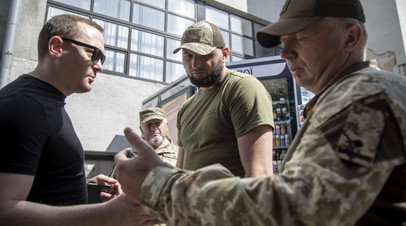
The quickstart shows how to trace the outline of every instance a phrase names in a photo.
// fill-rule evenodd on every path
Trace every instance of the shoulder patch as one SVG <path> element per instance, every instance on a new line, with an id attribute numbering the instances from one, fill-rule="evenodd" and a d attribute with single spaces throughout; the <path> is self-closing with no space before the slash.
<path id="1" fill-rule="evenodd" d="M 380 137 L 384 128 L 387 116 L 381 111 L 359 104 L 354 104 L 346 120 L 343 132 L 340 137 L 337 144 L 337 153 L 340 158 L 366 167 L 370 166 L 374 160 L 378 146 L 380 141 Z"/>

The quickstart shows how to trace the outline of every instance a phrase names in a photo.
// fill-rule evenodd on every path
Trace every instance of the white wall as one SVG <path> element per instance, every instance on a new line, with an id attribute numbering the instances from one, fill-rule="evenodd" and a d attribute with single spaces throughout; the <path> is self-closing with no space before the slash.
<path id="1" fill-rule="evenodd" d="M 44 22 L 46 5 L 46 0 L 23 0 L 20 13 L 15 40 L 14 55 L 12 67 L 11 69 L 10 82 L 19 76 L 24 73 L 28 73 L 34 69 L 37 63 L 37 46 L 38 36 Z"/>
<path id="2" fill-rule="evenodd" d="M 248 13 L 252 14 L 256 16 L 271 22 L 275 22 L 279 19 L 279 15 L 282 8 L 285 2 L 285 0 L 266 0 L 262 1 L 254 0 L 248 0 Z"/>
<path id="3" fill-rule="evenodd" d="M 403 39 L 395 0 L 360 0 L 363 5 L 366 18 L 366 23 L 365 23 L 368 34 L 368 38 L 367 47 L 373 50 L 377 54 L 381 54 L 387 51 L 394 51 L 396 55 L 397 64 L 401 64 L 406 63 L 405 49 L 405 45 Z M 395 67 L 393 72 L 397 72 L 397 67 Z M 405 0 L 401 0 L 404 6 L 405 4 Z M 403 21 L 403 27 L 406 22 Z M 403 13 L 403 17 L 405 16 Z"/>
<path id="4" fill-rule="evenodd" d="M 401 34 L 403 41 L 403 48 L 401 48 L 401 49 L 405 55 L 406 51 L 406 0 L 396 0 L 396 6 L 399 18 L 401 33 Z M 406 59 L 403 59 L 403 61 L 399 61 L 398 63 L 406 63 Z"/>
<path id="5" fill-rule="evenodd" d="M 223 4 L 233 7 L 240 10 L 240 11 L 247 12 L 247 0 L 214 0 L 216 1 Z"/>
<path id="6" fill-rule="evenodd" d="M 80 139 L 85 150 L 100 151 L 105 151 L 116 134 L 123 135 L 123 131 L 125 127 L 131 127 L 139 132 L 139 118 L 138 113 L 142 108 L 142 101 L 160 89 L 165 85 L 154 83 L 141 81 L 125 77 L 109 75 L 98 72 L 96 79 L 90 92 L 82 94 L 73 94 L 67 98 L 66 110 L 70 116 L 78 136 Z"/>

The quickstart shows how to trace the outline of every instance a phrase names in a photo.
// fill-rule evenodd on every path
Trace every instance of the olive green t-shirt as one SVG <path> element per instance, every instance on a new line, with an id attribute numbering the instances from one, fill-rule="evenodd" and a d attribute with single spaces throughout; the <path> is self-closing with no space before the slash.
<path id="1" fill-rule="evenodd" d="M 189 170 L 195 170 L 208 165 L 216 163 L 220 163 L 227 168 L 235 175 L 243 177 L 245 174 L 238 151 L 237 138 L 243 135 L 252 129 L 260 125 L 269 125 L 274 127 L 273 120 L 272 101 L 271 97 L 263 85 L 254 77 L 250 75 L 239 73 L 235 71 L 230 71 L 225 78 L 208 91 L 199 90 L 181 106 L 177 117 L 178 141 L 179 146 L 183 147 L 185 152 L 184 157 L 183 168 Z"/>

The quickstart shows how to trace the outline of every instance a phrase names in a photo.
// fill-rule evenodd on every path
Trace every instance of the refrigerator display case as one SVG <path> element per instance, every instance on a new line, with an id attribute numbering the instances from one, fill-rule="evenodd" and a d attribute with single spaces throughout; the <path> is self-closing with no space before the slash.
<path id="1" fill-rule="evenodd" d="M 275 125 L 273 145 L 274 144 L 273 150 L 274 172 L 277 173 L 283 158 L 291 142 L 300 126 L 300 116 L 298 112 L 298 106 L 303 106 L 302 90 L 296 83 L 286 65 L 285 61 L 278 56 L 273 57 L 267 57 L 226 63 L 227 68 L 255 76 L 265 87 L 272 97 L 273 111 Z M 167 115 L 169 123 L 169 134 L 177 143 L 176 115 L 180 107 L 185 100 L 190 97 L 196 92 L 197 88 L 191 84 L 186 75 L 179 79 L 143 101 L 143 108 L 158 106 L 164 109 Z"/>

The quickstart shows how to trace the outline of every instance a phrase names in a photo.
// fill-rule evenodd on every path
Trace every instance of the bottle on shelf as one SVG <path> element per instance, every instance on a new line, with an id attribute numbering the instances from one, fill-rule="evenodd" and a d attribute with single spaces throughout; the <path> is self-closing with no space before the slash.
<path id="1" fill-rule="evenodd" d="M 275 122 L 277 118 L 276 104 L 273 104 L 273 118 Z"/>
<path id="2" fill-rule="evenodd" d="M 280 146 L 281 145 L 280 142 L 280 135 L 276 134 L 275 137 L 275 146 Z"/>
<path id="3" fill-rule="evenodd" d="M 275 125 L 275 134 L 277 135 L 281 135 L 281 128 L 280 127 L 282 126 L 278 125 Z"/>
<path id="4" fill-rule="evenodd" d="M 278 165 L 276 160 L 273 160 L 273 171 L 274 173 L 278 173 Z"/>
<path id="5" fill-rule="evenodd" d="M 285 146 L 286 145 L 285 142 L 285 134 L 281 134 L 280 137 L 280 146 Z"/>
<path id="6" fill-rule="evenodd" d="M 285 145 L 288 146 L 290 145 L 290 139 L 289 134 L 286 133 L 284 136 L 285 136 Z"/>
<path id="7" fill-rule="evenodd" d="M 281 106 L 281 117 L 283 121 L 287 121 L 289 119 L 288 112 L 287 104 L 284 98 L 280 98 Z"/>
<path id="8" fill-rule="evenodd" d="M 283 124 L 281 125 L 280 126 L 280 135 L 285 135 L 286 133 L 286 129 L 284 128 L 286 128 L 284 124 Z"/>
<path id="9" fill-rule="evenodd" d="M 275 134 L 276 136 L 276 132 L 274 129 L 273 134 L 273 146 L 277 145 L 276 144 L 276 138 Z"/>
<path id="10" fill-rule="evenodd" d="M 279 174 L 282 170 L 282 161 L 280 160 L 277 161 L 278 169 Z"/>
<path id="11" fill-rule="evenodd" d="M 280 121 L 282 120 L 281 116 L 282 118 L 282 111 L 280 103 L 277 103 L 276 106 L 276 121 Z"/>
<path id="12" fill-rule="evenodd" d="M 281 150 L 281 152 L 279 156 L 280 160 L 284 160 L 283 159 L 286 153 L 286 149 L 282 149 L 284 150 Z"/>

